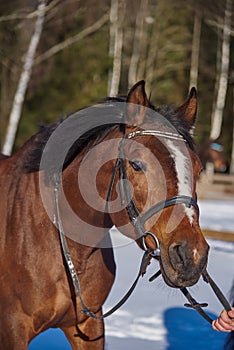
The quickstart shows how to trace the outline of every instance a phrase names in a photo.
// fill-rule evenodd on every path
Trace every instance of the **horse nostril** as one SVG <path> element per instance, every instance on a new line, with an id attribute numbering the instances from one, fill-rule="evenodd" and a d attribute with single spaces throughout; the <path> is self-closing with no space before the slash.
<path id="1" fill-rule="evenodd" d="M 186 265 L 186 264 L 187 257 L 186 259 L 185 245 L 187 244 L 183 243 L 173 243 L 170 247 L 169 249 L 169 253 L 172 265 L 176 269 L 183 267 Z"/>

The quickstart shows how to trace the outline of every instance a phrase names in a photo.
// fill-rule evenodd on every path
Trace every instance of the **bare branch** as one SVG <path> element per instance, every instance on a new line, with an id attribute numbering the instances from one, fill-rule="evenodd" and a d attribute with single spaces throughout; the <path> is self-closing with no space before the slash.
<path id="1" fill-rule="evenodd" d="M 99 29 L 107 22 L 109 18 L 109 13 L 105 13 L 100 19 L 90 26 L 84 29 L 84 30 L 72 37 L 70 37 L 64 41 L 56 45 L 55 45 L 45 52 L 36 58 L 34 62 L 34 66 L 46 60 L 64 49 L 79 41 L 83 39 L 89 35 L 95 32 Z"/>
<path id="2" fill-rule="evenodd" d="M 37 10 L 29 13 L 21 13 L 23 12 L 18 13 L 14 13 L 9 15 L 3 16 L 0 17 L 0 22 L 11 21 L 17 20 L 21 20 L 32 19 L 38 17 L 38 8 Z M 52 9 L 54 7 L 61 1 L 59 0 L 53 0 L 50 4 L 46 6 L 45 13 L 46 13 Z"/>
<path id="3" fill-rule="evenodd" d="M 222 25 L 224 24 L 214 20 L 205 20 L 205 24 L 206 23 L 212 27 L 223 30 L 224 25 Z M 230 36 L 232 36 L 233 38 L 234 34 L 234 30 L 232 29 L 230 29 Z"/>

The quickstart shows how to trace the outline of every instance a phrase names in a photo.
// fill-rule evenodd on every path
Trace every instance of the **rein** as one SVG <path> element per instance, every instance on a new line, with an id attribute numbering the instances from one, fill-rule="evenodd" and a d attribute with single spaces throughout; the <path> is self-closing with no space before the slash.
<path id="1" fill-rule="evenodd" d="M 54 176 L 54 192 L 55 198 L 56 218 L 59 235 L 63 256 L 65 261 L 76 292 L 79 298 L 82 309 L 80 312 L 96 320 L 108 317 L 121 307 L 128 299 L 134 290 L 140 278 L 145 275 L 147 267 L 150 263 L 152 258 L 156 257 L 160 258 L 160 251 L 158 238 L 151 232 L 146 230 L 144 226 L 145 222 L 154 215 L 165 208 L 179 204 L 183 204 L 187 207 L 193 206 L 199 214 L 199 208 L 195 199 L 191 197 L 183 195 L 174 196 L 158 203 L 153 206 L 144 213 L 140 213 L 132 197 L 127 175 L 125 164 L 125 159 L 123 150 L 123 146 L 126 139 L 131 139 L 138 136 L 145 135 L 151 135 L 186 142 L 182 136 L 177 134 L 152 130 L 143 130 L 130 133 L 124 136 L 120 142 L 119 149 L 119 153 L 112 176 L 107 198 L 107 209 L 110 214 L 110 203 L 116 177 L 118 170 L 120 179 L 119 183 L 120 187 L 120 196 L 122 205 L 127 202 L 125 207 L 128 213 L 130 220 L 141 240 L 141 244 L 144 251 L 139 270 L 135 280 L 130 288 L 121 300 L 113 307 L 101 316 L 97 316 L 94 311 L 87 307 L 83 300 L 81 292 L 80 283 L 71 257 L 64 232 L 60 214 L 58 192 L 61 181 L 58 177 Z M 195 309 L 200 315 L 210 323 L 212 323 L 212 319 L 208 315 L 203 309 L 209 305 L 206 303 L 198 303 L 191 295 L 185 287 L 180 289 L 188 301 L 184 306 Z M 202 275 L 205 282 L 209 283 L 214 292 L 226 311 L 231 310 L 231 306 L 219 288 L 212 279 L 205 269 Z M 148 235 L 155 241 L 155 250 L 149 249 L 144 241 Z M 150 283 L 157 278 L 161 273 L 160 269 L 156 274 L 149 279 Z"/>

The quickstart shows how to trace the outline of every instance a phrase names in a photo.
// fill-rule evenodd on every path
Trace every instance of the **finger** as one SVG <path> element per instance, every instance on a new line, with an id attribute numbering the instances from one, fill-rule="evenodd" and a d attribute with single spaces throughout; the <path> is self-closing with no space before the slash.
<path id="1" fill-rule="evenodd" d="M 212 328 L 217 331 L 219 331 L 216 325 L 217 321 L 215 319 L 212 323 Z"/>
<path id="2" fill-rule="evenodd" d="M 227 326 L 224 327 L 220 322 L 220 319 L 216 319 L 218 320 L 214 320 L 212 323 L 212 326 L 214 330 L 219 331 L 225 332 L 229 332 L 231 331 L 230 326 L 228 323 Z"/>
<path id="3" fill-rule="evenodd" d="M 233 331 L 234 329 L 234 309 L 228 312 L 224 311 L 223 311 L 220 316 L 219 319 L 219 323 L 225 328 L 229 329 Z"/>
<path id="4" fill-rule="evenodd" d="M 225 310 L 223 310 L 220 315 L 219 320 L 225 323 L 231 324 L 231 318 L 229 317 L 229 313 Z"/>
<path id="5" fill-rule="evenodd" d="M 228 313 L 228 315 L 229 317 L 234 319 L 234 307 L 232 307 L 232 308 Z"/>
<path id="6" fill-rule="evenodd" d="M 227 313 L 228 312 L 222 312 L 218 320 L 218 324 L 222 327 L 227 330 L 232 330 L 232 321 L 229 317 Z"/>

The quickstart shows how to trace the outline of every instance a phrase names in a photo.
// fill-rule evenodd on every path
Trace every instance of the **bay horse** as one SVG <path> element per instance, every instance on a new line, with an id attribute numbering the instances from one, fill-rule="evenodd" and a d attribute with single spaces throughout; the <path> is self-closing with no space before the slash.
<path id="1" fill-rule="evenodd" d="M 200 229 L 198 208 L 196 202 L 196 181 L 202 166 L 195 151 L 190 131 L 195 123 L 197 107 L 197 92 L 193 87 L 186 101 L 177 108 L 155 108 L 149 100 L 145 91 L 145 81 L 140 81 L 132 87 L 126 98 L 110 98 L 90 109 L 94 120 L 90 129 L 90 111 L 84 109 L 51 126 L 41 128 L 36 135 L 32 136 L 17 153 L 0 161 L 0 213 L 1 223 L 0 246 L 1 265 L 0 272 L 0 303 L 1 307 L 0 330 L 0 350 L 26 350 L 31 340 L 46 329 L 53 327 L 62 329 L 74 350 L 104 349 L 104 322 L 101 318 L 103 305 L 111 289 L 115 275 L 115 265 L 112 246 L 108 230 L 114 225 L 124 234 L 135 240 L 141 249 L 148 251 L 159 262 L 165 283 L 174 288 L 182 288 L 193 285 L 197 282 L 206 267 L 209 248 Z M 90 307 L 99 319 L 95 320 L 84 312 L 80 312 L 83 307 L 81 300 L 76 294 L 66 259 L 62 251 L 59 235 L 61 224 L 66 236 L 67 245 L 78 276 L 83 302 Z M 152 253 L 160 248 L 160 255 Z M 80 136 L 76 141 L 74 134 Z"/>
<path id="2" fill-rule="evenodd" d="M 198 152 L 199 156 L 200 159 L 204 168 L 206 168 L 207 163 L 211 163 L 213 165 L 214 169 L 215 172 L 222 173 L 226 172 L 227 168 L 227 161 L 226 163 L 223 147 L 217 140 L 210 140 L 204 144 L 200 149 Z"/>

